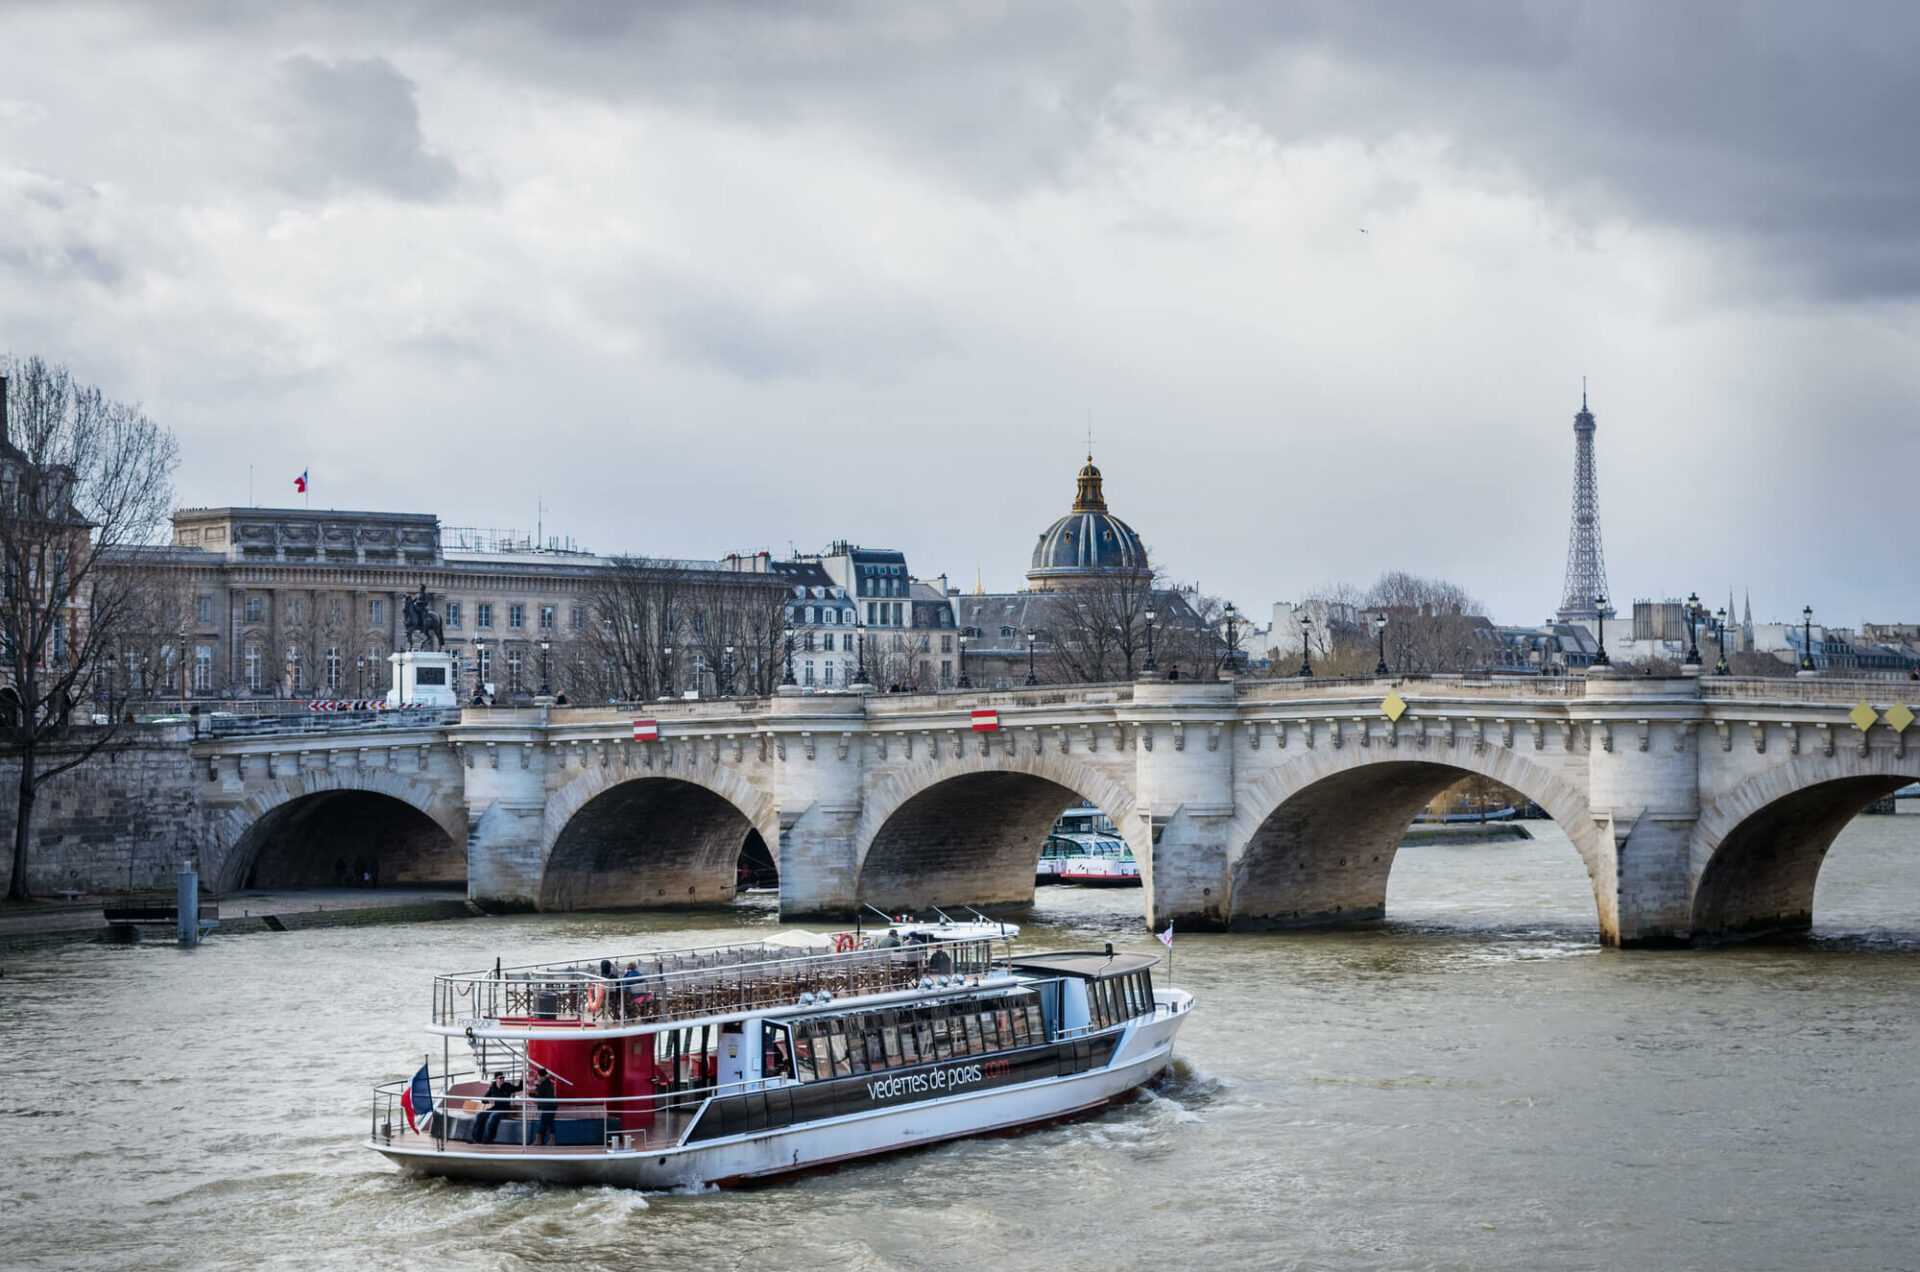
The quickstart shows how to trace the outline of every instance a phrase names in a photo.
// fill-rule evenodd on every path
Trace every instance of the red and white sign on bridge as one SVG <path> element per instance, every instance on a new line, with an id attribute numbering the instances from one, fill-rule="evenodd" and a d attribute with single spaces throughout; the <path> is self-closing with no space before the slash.
<path id="1" fill-rule="evenodd" d="M 659 729 L 657 720 L 651 719 L 634 719 L 632 727 L 632 736 L 635 741 L 654 741 L 659 739 Z"/>
<path id="2" fill-rule="evenodd" d="M 999 714 L 997 709 L 974 709 L 971 713 L 971 729 L 976 732 L 994 732 L 999 730 L 1000 726 Z"/>

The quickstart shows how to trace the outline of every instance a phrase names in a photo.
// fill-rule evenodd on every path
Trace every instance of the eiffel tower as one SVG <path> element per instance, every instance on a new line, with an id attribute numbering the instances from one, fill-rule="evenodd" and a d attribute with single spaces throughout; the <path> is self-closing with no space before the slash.
<path id="1" fill-rule="evenodd" d="M 1588 407 L 1586 386 L 1583 378 L 1582 407 L 1573 420 L 1576 445 L 1572 511 L 1564 589 L 1558 615 L 1560 622 L 1594 621 L 1604 611 L 1610 617 L 1614 609 L 1604 601 L 1608 594 L 1600 527 L 1594 450 L 1595 418 Z"/>

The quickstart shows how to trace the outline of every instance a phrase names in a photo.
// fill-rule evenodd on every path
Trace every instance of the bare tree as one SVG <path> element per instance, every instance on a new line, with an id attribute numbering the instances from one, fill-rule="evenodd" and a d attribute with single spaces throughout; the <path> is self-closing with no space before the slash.
<path id="1" fill-rule="evenodd" d="M 1414 673 L 1462 670 L 1483 664 L 1489 653 L 1480 637 L 1479 602 L 1458 585 L 1445 580 L 1422 578 L 1399 570 L 1384 573 L 1366 595 L 1367 618 L 1383 613 L 1387 618 L 1386 643 L 1388 665 L 1397 672 Z"/>
<path id="2" fill-rule="evenodd" d="M 1033 622 L 1046 628 L 1040 635 L 1048 649 L 1049 681 L 1095 683 L 1133 678 L 1145 663 L 1146 613 L 1155 606 L 1157 575 L 1118 572 L 1089 579 L 1044 595 Z M 1156 623 L 1162 623 L 1166 616 L 1156 615 Z"/>
<path id="3" fill-rule="evenodd" d="M 125 628 L 140 611 L 141 570 L 103 568 L 120 550 L 154 542 L 169 518 L 178 448 L 174 436 L 135 406 L 111 400 L 98 388 L 75 382 L 69 371 L 34 358 L 14 363 L 0 383 L 0 554 L 5 593 L 0 598 L 0 674 L 8 697 L 0 714 L 0 737 L 10 743 L 20 764 L 9 897 L 30 900 L 29 869 L 36 794 L 41 784 L 88 761 L 115 738 L 119 720 L 77 734 L 71 720 L 74 705 L 85 700 Z M 59 760 L 41 767 L 42 750 L 63 743 Z"/>

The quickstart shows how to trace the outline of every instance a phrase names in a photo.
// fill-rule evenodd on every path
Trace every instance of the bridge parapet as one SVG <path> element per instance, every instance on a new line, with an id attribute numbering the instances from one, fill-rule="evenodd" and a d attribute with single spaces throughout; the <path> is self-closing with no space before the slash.
<path id="1" fill-rule="evenodd" d="M 1774 703 L 1823 703 L 1850 706 L 1865 699 L 1869 704 L 1920 700 L 1920 683 L 1879 679 L 1811 677 L 1804 679 L 1790 679 L 1774 677 L 1709 677 L 1701 677 L 1700 695 L 1709 700 L 1756 701 Z"/>
<path id="2" fill-rule="evenodd" d="M 1303 699 L 1350 700 L 1385 696 L 1388 691 L 1398 691 L 1404 696 L 1443 693 L 1449 697 L 1472 697 L 1514 699 L 1577 699 L 1586 693 L 1584 677 L 1517 677 L 1495 678 L 1437 675 L 1403 675 L 1383 677 L 1334 677 L 1236 682 L 1239 699 L 1246 703 Z"/>

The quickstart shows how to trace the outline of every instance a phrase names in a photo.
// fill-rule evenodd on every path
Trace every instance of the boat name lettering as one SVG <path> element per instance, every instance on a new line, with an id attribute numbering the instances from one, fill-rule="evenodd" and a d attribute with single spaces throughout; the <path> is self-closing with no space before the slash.
<path id="1" fill-rule="evenodd" d="M 935 1092 L 956 1090 L 983 1080 L 982 1064 L 966 1064 L 918 1073 L 898 1075 L 867 1082 L 869 1098 L 877 1101 L 893 1099 L 906 1094 L 919 1095 Z"/>

